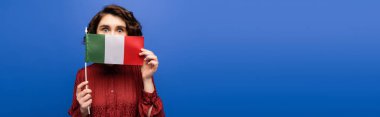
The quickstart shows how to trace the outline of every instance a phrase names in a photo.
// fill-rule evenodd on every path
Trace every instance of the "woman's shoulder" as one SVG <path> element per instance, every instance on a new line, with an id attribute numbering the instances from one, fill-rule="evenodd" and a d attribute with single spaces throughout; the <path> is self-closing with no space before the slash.
<path id="1" fill-rule="evenodd" d="M 99 64 L 94 63 L 92 64 L 91 64 L 85 67 L 88 69 L 97 69 L 101 67 L 101 65 Z M 84 71 L 86 69 L 83 67 L 79 69 L 78 72 L 80 71 Z"/>
<path id="2" fill-rule="evenodd" d="M 87 66 L 86 67 L 87 71 L 94 71 L 95 69 L 95 71 L 99 69 L 99 65 L 97 64 L 92 64 Z M 80 76 L 84 76 L 85 70 L 85 68 L 83 67 L 79 69 L 78 69 L 77 73 L 77 77 Z"/>

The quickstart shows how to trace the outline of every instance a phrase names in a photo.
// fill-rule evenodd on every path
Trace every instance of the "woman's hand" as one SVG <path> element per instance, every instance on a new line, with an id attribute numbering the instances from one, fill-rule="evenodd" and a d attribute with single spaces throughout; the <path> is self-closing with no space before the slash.
<path id="1" fill-rule="evenodd" d="M 139 53 L 140 56 L 144 56 L 144 60 L 143 64 L 141 68 L 142 75 L 144 88 L 144 91 L 149 93 L 153 93 L 155 89 L 154 88 L 153 82 L 152 78 L 154 73 L 157 71 L 158 65 L 158 59 L 156 55 L 153 52 L 146 49 L 141 49 L 141 53 Z"/>
<path id="2" fill-rule="evenodd" d="M 141 49 L 141 53 L 138 54 L 141 56 L 145 56 L 144 59 L 144 61 L 141 69 L 143 80 L 150 80 L 155 72 L 157 71 L 158 65 L 159 64 L 157 56 L 151 51 L 146 49 Z"/>
<path id="3" fill-rule="evenodd" d="M 81 82 L 78 86 L 77 84 L 76 98 L 80 105 L 80 109 L 82 116 L 87 116 L 88 114 L 88 109 L 92 102 L 92 98 L 90 94 L 92 91 L 90 89 L 86 89 L 82 90 L 84 86 L 86 86 L 88 83 L 88 81 L 83 81 L 85 82 Z"/>

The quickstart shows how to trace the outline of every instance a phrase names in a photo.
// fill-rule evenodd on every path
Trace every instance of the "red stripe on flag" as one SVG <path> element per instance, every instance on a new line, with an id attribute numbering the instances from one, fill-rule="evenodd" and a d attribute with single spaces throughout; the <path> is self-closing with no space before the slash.
<path id="1" fill-rule="evenodd" d="M 129 65 L 142 65 L 144 57 L 139 56 L 140 51 L 141 53 L 141 48 L 144 48 L 144 37 L 140 36 L 125 36 L 124 53 L 124 64 Z"/>

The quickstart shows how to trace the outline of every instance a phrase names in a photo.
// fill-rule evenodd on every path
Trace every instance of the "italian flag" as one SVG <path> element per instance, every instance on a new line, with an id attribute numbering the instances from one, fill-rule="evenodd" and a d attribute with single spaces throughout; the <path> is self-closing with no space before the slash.
<path id="1" fill-rule="evenodd" d="M 141 51 L 140 49 L 144 47 L 144 37 L 140 36 L 119 36 L 113 35 L 91 34 L 86 34 L 86 62 L 100 63 L 109 64 L 135 65 L 142 65 L 143 63 L 143 57 L 140 57 L 139 54 Z"/>

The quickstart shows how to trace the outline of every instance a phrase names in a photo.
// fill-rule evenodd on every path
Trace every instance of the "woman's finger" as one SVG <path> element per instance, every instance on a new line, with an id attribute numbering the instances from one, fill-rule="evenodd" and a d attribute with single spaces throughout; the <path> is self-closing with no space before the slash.
<path id="1" fill-rule="evenodd" d="M 157 60 L 157 56 L 153 55 L 147 55 L 144 60 L 146 61 L 153 60 Z"/>
<path id="2" fill-rule="evenodd" d="M 147 63 L 150 65 L 157 66 L 158 66 L 158 61 L 153 60 Z"/>
<path id="3" fill-rule="evenodd" d="M 82 104 L 81 105 L 82 108 L 87 108 L 91 103 L 92 105 L 92 99 L 89 99 L 89 100 L 85 102 Z"/>
<path id="4" fill-rule="evenodd" d="M 140 56 L 145 56 L 143 55 L 147 56 L 145 55 L 155 54 L 152 52 L 144 51 L 139 53 Z"/>
<path id="5" fill-rule="evenodd" d="M 141 53 L 143 53 L 147 54 L 152 53 L 153 55 L 153 52 L 149 50 L 143 48 L 142 50 L 141 48 Z"/>
<path id="6" fill-rule="evenodd" d="M 76 91 L 78 95 L 79 91 L 80 93 L 82 88 L 84 88 L 82 87 L 88 84 L 88 81 L 83 81 L 85 82 L 81 82 L 78 86 L 77 84 L 77 89 L 76 90 L 78 91 Z"/>
<path id="7" fill-rule="evenodd" d="M 82 98 L 81 99 L 82 102 L 85 102 L 89 100 L 90 99 L 92 99 L 92 96 L 89 94 L 86 95 Z"/>
<path id="8" fill-rule="evenodd" d="M 90 89 L 84 89 L 84 90 L 80 92 L 77 96 L 80 98 L 81 98 L 87 94 L 89 94 L 93 91 Z"/>

